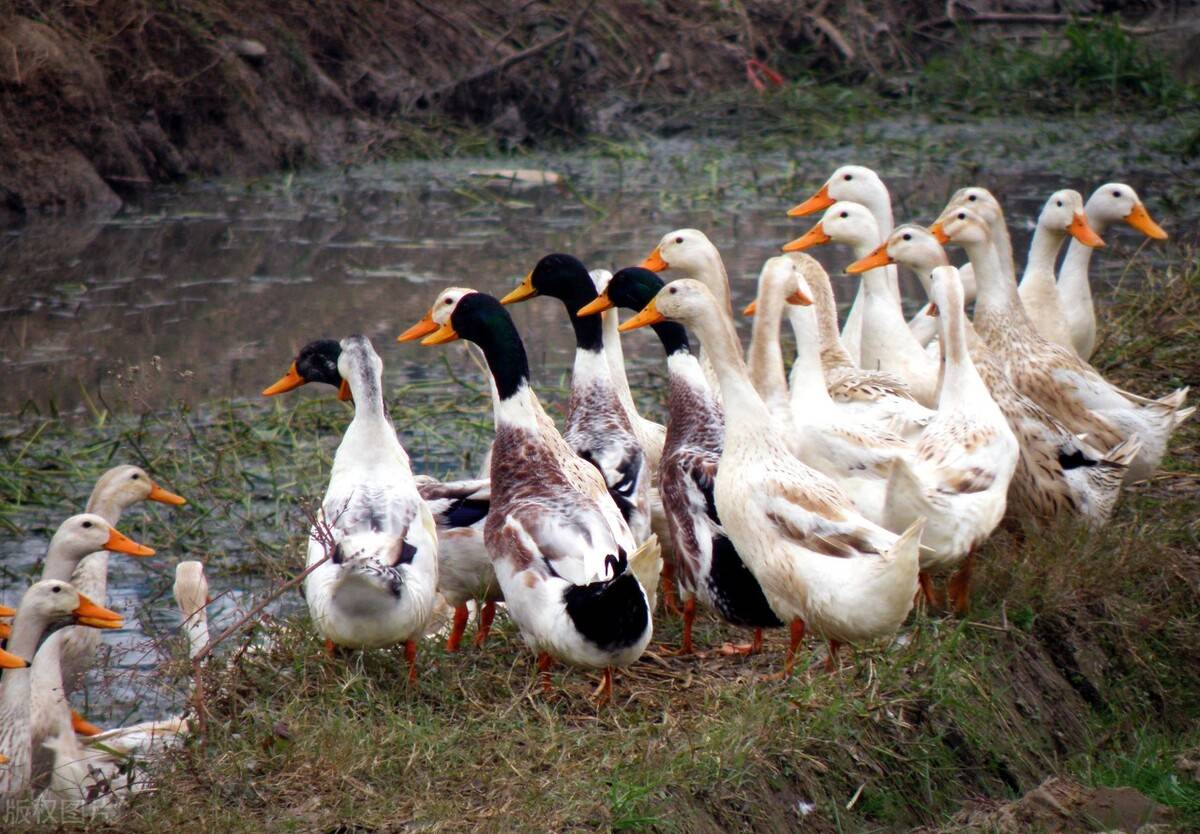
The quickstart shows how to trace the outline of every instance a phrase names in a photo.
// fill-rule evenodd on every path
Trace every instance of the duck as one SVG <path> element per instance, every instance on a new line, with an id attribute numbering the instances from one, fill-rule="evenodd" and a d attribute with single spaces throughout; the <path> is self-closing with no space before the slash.
<path id="1" fill-rule="evenodd" d="M 772 610 L 762 590 L 724 532 L 713 502 L 713 484 L 723 446 L 724 410 L 709 385 L 698 358 L 692 354 L 686 330 L 677 323 L 664 321 L 651 325 L 665 351 L 668 371 L 667 390 L 668 418 L 664 448 L 659 468 L 659 488 L 679 568 L 676 575 L 683 594 L 683 627 L 679 654 L 694 652 L 693 630 L 698 600 L 731 625 L 754 629 L 751 643 L 729 647 L 730 651 L 749 654 L 762 651 L 764 629 L 784 626 Z M 640 312 L 664 286 L 656 273 L 642 267 L 627 267 L 615 273 L 594 301 L 578 311 L 579 315 L 592 315 L 616 307 Z"/>
<path id="2" fill-rule="evenodd" d="M 1059 271 L 1057 288 L 1066 321 L 1071 346 L 1082 359 L 1087 360 L 1094 354 L 1097 332 L 1095 311 L 1088 275 L 1089 265 L 1094 248 L 1076 240 L 1071 240 Z M 1104 235 L 1111 226 L 1122 222 L 1153 240 L 1167 240 L 1168 233 L 1154 221 L 1134 189 L 1125 183 L 1111 182 L 1098 187 L 1088 199 L 1084 207 L 1087 221 L 1097 235 Z"/>
<path id="3" fill-rule="evenodd" d="M 652 636 L 653 592 L 663 565 L 653 535 L 639 546 L 599 469 L 577 455 L 543 409 L 530 384 L 529 364 L 523 343 L 506 307 L 494 297 L 477 291 L 453 296 L 441 293 L 429 313 L 440 328 L 421 341 L 432 346 L 466 338 L 482 349 L 493 381 L 496 432 L 491 463 L 491 502 L 485 528 L 485 541 L 510 614 L 528 647 L 537 654 L 543 689 L 551 692 L 550 669 L 556 660 L 576 666 L 604 670 L 596 696 L 601 704 L 613 698 L 613 668 L 629 666 L 641 657 Z"/>
<path id="4" fill-rule="evenodd" d="M 941 242 L 957 242 L 965 248 L 974 266 L 979 287 L 973 326 L 998 359 L 1013 386 L 1049 412 L 1073 433 L 1085 436 L 1091 445 L 1112 450 L 1137 437 L 1141 444 L 1125 472 L 1125 482 L 1147 478 L 1157 469 L 1173 430 L 1193 413 L 1195 408 L 1183 408 L 1188 390 L 1184 388 L 1144 405 L 1134 404 L 1070 349 L 1051 343 L 1036 332 L 1019 298 L 1015 282 L 1004 276 L 986 224 L 968 209 L 950 207 L 931 229 Z M 1071 222 L 1087 222 L 1072 216 Z"/>
<path id="5" fill-rule="evenodd" d="M 970 358 L 997 407 L 1001 410 L 1018 442 L 1019 454 L 1005 504 L 1007 516 L 1021 522 L 1030 522 L 1042 528 L 1065 517 L 1075 517 L 1091 527 L 1100 527 L 1111 517 L 1127 468 L 1139 444 L 1133 440 L 1103 454 L 1068 430 L 1047 411 L 1013 387 L 1001 363 L 977 335 L 970 321 L 964 318 L 963 323 Z M 851 274 L 877 266 L 882 259 L 890 259 L 916 273 L 924 284 L 931 285 L 933 269 L 950 264 L 946 253 L 938 239 L 921 225 L 907 224 L 897 227 L 878 251 L 846 268 Z"/>
<path id="6" fill-rule="evenodd" d="M 714 481 L 714 504 L 728 537 L 761 586 L 773 612 L 790 628 L 791 638 L 782 674 L 791 675 L 799 645 L 808 629 L 830 641 L 829 663 L 832 669 L 840 644 L 869 642 L 893 634 L 908 616 L 917 590 L 918 552 L 922 520 L 899 537 L 863 517 L 837 483 L 793 457 L 772 413 L 751 381 L 731 321 L 710 291 L 699 281 L 680 279 L 667 284 L 643 310 L 622 325 L 623 332 L 669 319 L 683 323 L 706 344 L 721 386 L 726 417 L 724 447 Z M 773 257 L 763 269 L 784 268 Z"/>
<path id="7" fill-rule="evenodd" d="M 757 298 L 744 312 L 754 314 L 754 327 L 748 363 L 752 381 L 774 415 L 795 457 L 834 480 L 853 500 L 860 513 L 876 524 L 882 524 L 887 488 L 887 475 L 894 457 L 911 455 L 914 448 L 896 433 L 868 417 L 858 419 L 835 405 L 828 392 L 820 359 L 818 325 L 804 271 L 824 270 L 813 258 L 802 253 L 771 260 L 772 268 L 761 270 Z M 785 307 L 796 337 L 797 355 L 788 381 L 785 375 L 778 334 Z"/>
<path id="8" fill-rule="evenodd" d="M 835 170 L 817 192 L 788 211 L 788 217 L 806 216 L 830 208 L 837 202 L 856 203 L 866 208 L 873 218 L 880 235 L 886 236 L 893 228 L 893 215 L 889 191 L 877 173 L 865 165 L 843 165 Z M 860 343 L 862 337 L 866 284 L 860 284 L 842 329 L 840 338 L 855 365 L 871 367 L 862 361 Z M 885 271 L 886 287 L 898 306 L 902 299 L 899 291 L 898 274 L 894 267 Z"/>
<path id="9" fill-rule="evenodd" d="M 0 769 L 0 797 L 25 794 L 30 790 L 34 749 L 41 749 L 45 739 L 35 737 L 33 727 L 32 673 L 28 660 L 33 657 L 44 633 L 57 621 L 71 617 L 75 623 L 91 627 L 113 629 L 123 627 L 122 617 L 87 599 L 65 580 L 43 579 L 32 584 L 23 595 L 14 620 L 12 636 L 6 648 L 8 653 L 23 662 L 19 665 L 9 662 L 0 679 L 0 747 L 10 759 L 9 766 Z M 73 516 L 65 522 L 71 535 L 60 539 L 60 548 L 68 537 L 79 550 L 79 558 L 102 546 L 108 526 L 100 527 L 95 522 L 104 523 L 97 516 Z M 82 528 L 84 522 L 90 523 L 94 527 Z M 59 727 L 52 727 L 53 734 L 57 734 Z"/>
<path id="10" fill-rule="evenodd" d="M 603 323 L 599 317 L 578 317 L 577 311 L 598 296 L 586 266 L 572 255 L 554 253 L 542 257 L 519 286 L 501 298 L 501 304 L 510 304 L 540 296 L 555 298 L 563 303 L 575 332 L 576 350 L 564 428 L 562 435 L 577 455 L 594 464 L 603 476 L 614 501 L 620 509 L 636 541 L 643 542 L 651 535 L 650 474 L 647 458 L 614 385 L 604 339 Z"/>
<path id="11" fill-rule="evenodd" d="M 341 380 L 339 390 L 347 390 L 354 403 L 354 415 L 335 453 L 329 484 L 309 538 L 304 593 L 316 631 L 324 639 L 327 652 L 332 654 L 335 646 L 369 650 L 404 643 L 410 684 L 415 684 L 417 640 L 432 615 L 438 583 L 438 536 L 431 511 L 420 495 L 406 453 L 387 414 L 382 393 L 382 362 L 367 337 L 356 335 L 340 340 L 335 365 Z M 322 355 L 323 364 L 332 360 L 332 345 Z"/>
<path id="12" fill-rule="evenodd" d="M 132 465 L 121 465 L 108 469 L 97 481 L 86 504 L 85 512 L 98 515 L 110 525 L 117 525 L 124 511 L 136 504 L 146 500 L 174 507 L 186 505 L 186 499 L 160 486 L 142 468 Z M 64 686 L 68 698 L 81 689 L 86 670 L 94 663 L 100 642 L 100 632 L 91 628 L 70 628 L 63 640 L 62 653 Z M 107 604 L 107 584 L 109 551 L 101 549 L 84 557 L 72 573 L 69 581 L 76 589 L 101 605 Z M 86 735 L 97 730 L 74 710 L 71 716 L 76 730 Z"/>
<path id="13" fill-rule="evenodd" d="M 482 600 L 474 644 L 477 648 L 484 645 L 495 617 L 496 604 L 503 599 L 483 541 L 483 528 L 490 500 L 490 484 L 486 478 L 455 481 L 442 481 L 426 475 L 415 475 L 414 479 L 418 493 L 434 518 L 438 542 L 438 590 L 454 611 L 452 627 L 445 646 L 449 653 L 458 651 L 469 620 L 469 600 Z M 303 346 L 282 378 L 262 392 L 264 396 L 274 396 L 297 388 L 310 382 L 327 384 L 337 389 L 340 400 L 351 399 L 349 384 L 338 369 L 343 347 L 337 340 L 318 339 Z M 420 322 L 401 338 L 413 339 L 434 331 L 426 322 Z"/>
<path id="14" fill-rule="evenodd" d="M 1055 262 L 1064 241 L 1068 235 L 1086 247 L 1093 248 L 1103 246 L 1104 242 L 1088 223 L 1082 197 L 1077 191 L 1066 189 L 1055 192 L 1048 200 L 1040 213 L 1030 248 L 1025 270 L 1018 286 L 1019 297 L 1029 319 L 1038 333 L 1049 342 L 1074 350 L 1064 307 L 1060 297 L 1055 275 Z"/>
<path id="15" fill-rule="evenodd" d="M 672 613 L 683 613 L 675 596 L 675 566 L 677 561 L 669 524 L 659 488 L 658 478 L 665 439 L 666 426 L 642 416 L 636 407 L 626 373 L 623 348 L 618 330 L 619 322 L 616 314 L 601 313 L 604 351 L 607 358 L 615 391 L 629 419 L 632 430 L 643 450 L 650 475 L 649 497 L 651 530 L 658 539 L 664 566 L 661 581 L 665 611 Z M 589 270 L 597 297 L 602 297 L 613 275 L 611 271 L 604 269 Z"/>
<path id="16" fill-rule="evenodd" d="M 862 274 L 862 326 L 859 363 L 862 367 L 889 372 L 906 381 L 916 402 L 929 408 L 933 408 L 937 400 L 938 366 L 913 335 L 901 311 L 898 298 L 888 287 L 888 267 L 869 270 Z M 874 217 L 865 207 L 857 203 L 840 201 L 829 207 L 819 222 L 804 235 L 783 246 L 784 252 L 799 252 L 817 245 L 833 242 L 850 244 L 857 258 L 862 258 L 877 248 L 884 238 Z"/>
<path id="17" fill-rule="evenodd" d="M 970 582 L 976 548 L 991 535 L 1005 515 L 1007 496 L 1019 455 L 1018 441 L 971 359 L 968 346 L 964 295 L 956 267 L 941 264 L 932 270 L 930 284 L 931 311 L 942 323 L 939 341 L 943 367 L 943 379 L 935 416 L 917 441 L 915 456 L 894 458 L 888 480 L 885 527 L 901 532 L 919 518 L 926 518 L 920 559 L 922 587 L 930 600 L 930 577 L 955 571 L 948 585 L 955 612 L 965 615 L 969 602 Z"/>

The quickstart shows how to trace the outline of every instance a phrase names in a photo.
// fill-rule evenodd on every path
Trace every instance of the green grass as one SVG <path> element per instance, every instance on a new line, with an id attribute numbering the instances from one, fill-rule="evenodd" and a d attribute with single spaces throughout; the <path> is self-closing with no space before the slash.
<path id="1" fill-rule="evenodd" d="M 716 649 L 746 636 L 702 616 L 696 633 L 702 656 L 678 658 L 662 647 L 679 643 L 679 621 L 659 616 L 651 654 L 617 678 L 615 704 L 598 709 L 590 698 L 597 676 L 559 667 L 551 697 L 537 687 L 533 659 L 504 617 L 485 650 L 448 655 L 434 639 L 421 644 L 417 686 L 405 684 L 402 653 L 392 650 L 326 656 L 303 614 L 271 627 L 269 648 L 238 651 L 265 632 L 234 636 L 202 677 L 203 729 L 158 770 L 159 790 L 139 799 L 120 819 L 90 828 L 126 834 L 201 827 L 226 832 L 369 831 L 899 831 L 944 821 L 970 799 L 1013 799 L 1055 774 L 1093 785 L 1131 785 L 1173 809 L 1180 831 L 1200 828 L 1198 789 L 1175 766 L 1176 756 L 1197 749 L 1200 708 L 1200 544 L 1194 514 L 1200 435 L 1194 420 L 1178 431 L 1164 475 L 1127 491 L 1112 525 L 1094 533 L 1067 524 L 1041 533 L 1000 530 L 984 548 L 972 613 L 965 621 L 918 612 L 895 644 L 859 650 L 835 676 L 823 672 L 823 647 L 814 644 L 797 674 L 786 683 L 767 679 L 780 668 L 784 637 L 774 633 L 760 657 L 726 656 Z M 254 578 L 276 583 L 298 570 L 305 531 L 302 508 L 322 491 L 333 446 L 348 417 L 346 407 L 327 396 L 262 403 L 233 402 L 131 420 L 35 421 L 0 438 L 0 518 L 28 531 L 79 497 L 93 476 L 112 462 L 135 459 L 194 502 L 187 514 L 139 513 L 134 532 L 172 554 L 207 557 L 214 593 Z M 1197 382 L 1194 358 L 1200 345 L 1200 267 L 1190 260 L 1117 299 L 1103 318 L 1107 337 L 1098 361 L 1123 383 L 1146 392 Z M 471 470 L 474 461 L 453 459 L 455 448 L 484 445 L 489 420 L 480 392 L 440 383 L 397 392 L 389 404 L 420 469 Z M 457 426 L 453 445 L 430 432 L 448 418 Z M 17 820 L 12 834 L 39 830 L 39 822 Z"/>

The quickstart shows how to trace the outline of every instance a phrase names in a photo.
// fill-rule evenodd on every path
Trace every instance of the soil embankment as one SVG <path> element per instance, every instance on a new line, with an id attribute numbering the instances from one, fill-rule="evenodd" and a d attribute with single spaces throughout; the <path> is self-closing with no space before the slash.
<path id="1" fill-rule="evenodd" d="M 571 137 L 590 131 L 619 135 L 626 120 L 652 130 L 673 129 L 639 107 L 646 98 L 691 100 L 718 90 L 755 90 L 804 75 L 866 81 L 884 91 L 900 89 L 923 55 L 950 42 L 945 36 L 971 16 L 937 0 L 892 0 L 881 4 L 756 1 L 732 4 L 606 0 L 578 3 L 543 0 L 438 4 L 417 0 L 173 0 L 98 0 L 93 3 L 14 1 L 0 15 L 0 221 L 37 211 L 112 206 L 147 186 L 192 176 L 251 175 L 286 167 L 340 164 L 397 152 L 437 152 L 437 130 L 482 129 L 503 148 L 555 135 Z M 1046 1 L 1048 26 L 1060 26 L 1065 17 Z M 1000 21 L 1005 30 L 1031 22 L 1018 16 Z M 1013 17 L 999 1 L 998 15 Z"/>

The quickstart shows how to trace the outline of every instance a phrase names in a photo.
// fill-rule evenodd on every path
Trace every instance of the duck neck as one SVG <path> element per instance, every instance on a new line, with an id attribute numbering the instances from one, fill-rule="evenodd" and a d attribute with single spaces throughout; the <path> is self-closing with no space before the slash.
<path id="1" fill-rule="evenodd" d="M 566 294 L 559 296 L 566 309 L 575 333 L 577 349 L 599 352 L 604 350 L 604 330 L 602 316 L 591 315 L 587 316 L 576 315 L 578 310 L 596 298 L 596 292 L 589 276 L 585 272 L 579 281 L 569 283 Z"/>
<path id="2" fill-rule="evenodd" d="M 530 374 L 527 355 L 520 337 L 510 320 L 496 316 L 475 340 L 485 357 L 493 382 L 494 413 L 497 429 L 502 423 L 536 429 L 539 406 L 529 385 Z"/>
<path id="3" fill-rule="evenodd" d="M 714 246 L 711 251 L 707 253 L 702 264 L 696 269 L 683 270 L 686 277 L 697 280 L 704 284 L 718 301 L 724 313 L 732 318 L 733 313 L 732 309 L 731 290 L 725 266 L 719 253 Z"/>
<path id="4" fill-rule="evenodd" d="M 1043 224 L 1039 223 L 1035 231 L 1030 247 L 1025 273 L 1026 278 L 1036 276 L 1053 284 L 1055 262 L 1066 235 L 1060 231 L 1053 230 Z"/>
<path id="5" fill-rule="evenodd" d="M 602 333 L 604 352 L 607 357 L 612 384 L 624 410 L 631 421 L 636 421 L 639 416 L 627 378 L 620 335 L 618 318 L 614 310 L 608 310 L 598 315 L 602 318 Z"/>
<path id="6" fill-rule="evenodd" d="M 89 551 L 80 552 L 78 546 L 73 546 L 64 532 L 58 531 L 53 537 L 48 548 L 41 579 L 46 580 L 58 580 L 70 583 L 74 572 L 82 559 Z"/>
<path id="7" fill-rule="evenodd" d="M 1073 239 L 1069 242 L 1059 275 L 1058 287 L 1069 309 L 1079 309 L 1081 305 L 1091 306 L 1092 300 L 1089 277 L 1090 263 L 1094 249 Z M 1101 238 L 1110 226 L 1107 218 L 1101 214 L 1091 200 L 1085 208 L 1089 225 Z"/>
<path id="8" fill-rule="evenodd" d="M 968 343 L 967 320 L 960 291 L 948 298 L 948 309 L 943 309 L 939 304 L 940 330 L 940 347 L 943 365 L 943 377 L 939 405 L 939 409 L 959 401 L 973 402 L 984 396 L 991 397 L 971 358 Z"/>
<path id="9" fill-rule="evenodd" d="M 202 607 L 189 616 L 185 615 L 183 624 L 188 644 L 189 659 L 194 659 L 207 648 L 209 641 L 209 634 L 206 610 Z"/>
<path id="10" fill-rule="evenodd" d="M 781 289 L 767 279 L 758 295 L 752 329 L 752 335 L 749 350 L 749 373 L 755 388 L 766 402 L 773 406 L 787 403 L 788 390 L 780 339 L 780 326 L 784 302 Z"/>
<path id="11" fill-rule="evenodd" d="M 98 515 L 111 525 L 116 526 L 120 520 L 123 511 L 126 507 L 105 489 L 102 484 L 97 484 L 87 502 L 85 512 Z"/>
<path id="12" fill-rule="evenodd" d="M 997 205 L 995 218 L 989 225 L 989 229 L 993 243 L 998 253 L 1000 269 L 1012 281 L 1016 280 L 1015 266 L 1012 242 L 1002 209 Z"/>
<path id="13" fill-rule="evenodd" d="M 840 340 L 838 328 L 836 302 L 828 275 L 821 271 L 806 275 L 814 303 L 816 321 L 818 330 L 821 363 L 830 367 L 852 367 L 854 363 Z"/>
<path id="14" fill-rule="evenodd" d="M 1001 264 L 994 245 L 990 240 L 962 244 L 974 269 L 977 284 L 976 309 L 976 316 L 1020 314 L 1024 316 L 1015 280 L 1003 274 Z"/>
<path id="15" fill-rule="evenodd" d="M 796 345 L 796 357 L 792 367 L 790 380 L 792 409 L 798 413 L 816 406 L 832 404 L 823 370 L 820 349 L 820 337 L 817 311 L 810 307 L 788 305 L 788 317 L 794 333 Z"/>

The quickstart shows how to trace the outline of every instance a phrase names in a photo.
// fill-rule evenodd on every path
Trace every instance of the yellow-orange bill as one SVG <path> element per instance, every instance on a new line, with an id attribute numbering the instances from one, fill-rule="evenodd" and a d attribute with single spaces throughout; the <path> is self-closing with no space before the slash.
<path id="1" fill-rule="evenodd" d="M 155 550 L 137 543 L 114 528 L 110 528 L 109 536 L 104 546 L 105 550 L 143 557 L 155 555 Z"/>
<path id="2" fill-rule="evenodd" d="M 1077 212 L 1067 228 L 1069 234 L 1085 246 L 1094 248 L 1105 246 L 1104 242 L 1088 223 L 1086 216 L 1083 212 Z"/>
<path id="3" fill-rule="evenodd" d="M 592 301 L 577 311 L 576 315 L 581 317 L 600 313 L 613 308 L 615 306 L 608 297 L 606 293 L 602 293 Z"/>
<path id="4" fill-rule="evenodd" d="M 942 223 L 938 222 L 928 228 L 928 230 L 938 241 L 940 243 L 944 245 L 950 242 L 950 239 L 944 230 Z"/>
<path id="5" fill-rule="evenodd" d="M 638 265 L 642 268 L 655 272 L 661 272 L 669 268 L 669 265 L 663 258 L 659 247 L 655 247 L 655 249 Z"/>
<path id="6" fill-rule="evenodd" d="M 658 323 L 666 320 L 665 316 L 658 312 L 656 305 L 656 300 L 651 300 L 647 306 L 632 318 L 620 325 L 619 330 L 622 332 L 627 332 L 641 327 Z"/>
<path id="7" fill-rule="evenodd" d="M 295 362 L 293 362 L 285 375 L 262 392 L 262 396 L 272 396 L 289 391 L 306 384 L 306 380 L 300 376 L 296 368 Z"/>
<path id="8" fill-rule="evenodd" d="M 424 337 L 436 331 L 439 326 L 433 319 L 432 314 L 428 314 L 418 322 L 410 327 L 397 337 L 397 342 L 402 342 L 413 341 Z"/>
<path id="9" fill-rule="evenodd" d="M 802 251 L 817 245 L 828 243 L 831 239 L 824 231 L 822 223 L 818 223 L 802 236 L 786 244 L 782 247 L 782 251 L 789 252 Z"/>
<path id="10" fill-rule="evenodd" d="M 751 302 L 743 309 L 743 315 L 748 316 L 754 316 L 756 312 L 757 305 L 756 300 Z"/>
<path id="11" fill-rule="evenodd" d="M 156 484 L 152 484 L 148 499 L 165 504 L 176 506 L 180 506 L 187 503 L 185 498 L 169 491 Z"/>
<path id="12" fill-rule="evenodd" d="M 89 737 L 101 734 L 104 731 L 99 727 L 86 720 L 84 717 L 74 710 L 71 710 L 71 722 L 73 730 L 76 734 Z"/>
<path id="13" fill-rule="evenodd" d="M 1123 219 L 1127 224 L 1151 238 L 1157 240 L 1164 240 L 1168 238 L 1168 233 L 1151 218 L 1143 204 L 1139 202 Z"/>
<path id="14" fill-rule="evenodd" d="M 926 316 L 936 317 L 940 315 L 939 309 L 936 303 L 930 302 L 926 309 Z"/>
<path id="15" fill-rule="evenodd" d="M 9 624 L 0 622 L 0 640 L 6 640 L 10 638 L 13 630 Z"/>
<path id="16" fill-rule="evenodd" d="M 436 332 L 420 341 L 422 345 L 436 345 L 450 342 L 456 340 L 460 337 L 450 324 L 448 323 L 440 326 Z"/>
<path id="17" fill-rule="evenodd" d="M 846 267 L 846 272 L 850 274 L 860 274 L 869 270 L 889 265 L 896 262 L 888 254 L 886 241 L 867 255 Z"/>
<path id="18" fill-rule="evenodd" d="M 836 202 L 829 194 L 827 183 L 821 187 L 813 196 L 789 210 L 787 214 L 792 217 L 808 215 L 827 208 Z"/>
<path id="19" fill-rule="evenodd" d="M 30 665 L 27 661 L 7 651 L 0 649 L 0 669 L 8 669 L 25 668 Z"/>
<path id="20" fill-rule="evenodd" d="M 504 296 L 501 300 L 501 304 L 505 305 L 522 301 L 537 295 L 537 290 L 534 288 L 532 280 L 532 271 L 524 279 L 520 285 Z"/>
<path id="21" fill-rule="evenodd" d="M 352 396 L 348 380 L 342 379 L 338 391 L 338 399 L 343 402 L 352 400 Z"/>
<path id="22" fill-rule="evenodd" d="M 72 613 L 75 620 L 78 624 L 96 628 L 109 629 L 119 628 L 123 626 L 123 619 L 119 614 L 98 605 L 80 593 L 78 606 Z"/>
<path id="23" fill-rule="evenodd" d="M 809 306 L 813 304 L 813 301 L 809 295 L 799 288 L 787 296 L 785 300 L 790 304 L 800 306 Z"/>
<path id="24" fill-rule="evenodd" d="M 9 760 L 7 756 L 0 754 L 0 765 L 7 764 Z"/>
<path id="25" fill-rule="evenodd" d="M 16 614 L 16 609 L 9 606 L 4 605 L 0 605 L 0 617 L 14 617 Z"/>

